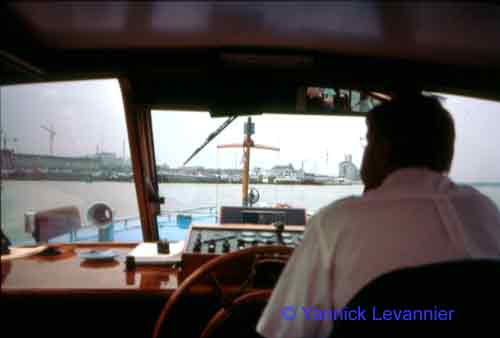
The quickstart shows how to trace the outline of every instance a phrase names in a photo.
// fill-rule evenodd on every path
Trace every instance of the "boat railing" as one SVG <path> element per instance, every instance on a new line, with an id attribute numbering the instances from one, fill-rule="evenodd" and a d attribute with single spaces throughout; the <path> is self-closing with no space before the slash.
<path id="1" fill-rule="evenodd" d="M 205 217 L 215 217 L 211 221 L 217 223 L 219 215 L 218 214 L 218 208 L 215 206 L 205 206 L 201 207 L 178 209 L 162 210 L 158 216 L 159 217 L 164 218 L 158 221 L 158 228 L 179 227 L 177 216 L 182 215 L 194 216 L 194 222 L 196 216 Z M 139 216 L 114 217 L 112 224 L 113 227 L 112 232 L 117 233 L 141 228 L 141 224 Z M 69 242 L 76 242 L 92 240 L 96 237 L 95 228 L 90 224 L 83 223 L 81 227 L 76 231 L 69 234 Z M 15 244 L 32 244 L 32 240 L 28 241 L 22 241 Z M 315 210 L 307 212 L 308 219 L 314 212 Z"/>
<path id="2" fill-rule="evenodd" d="M 182 209 L 162 210 L 159 215 L 159 217 L 166 217 L 168 222 L 158 222 L 158 228 L 172 227 L 176 227 L 177 215 L 181 215 L 185 214 L 192 215 L 211 216 L 215 216 L 217 221 L 217 208 L 214 206 L 210 206 L 206 207 L 202 207 Z M 140 219 L 139 216 L 126 216 L 124 217 L 117 217 L 113 219 L 113 231 L 114 233 L 136 229 L 141 227 Z M 71 234 L 70 239 L 71 242 L 78 241 L 86 241 L 94 238 L 96 234 L 85 234 L 85 229 L 91 228 L 93 226 L 83 224 L 79 231 Z M 78 233 L 83 231 L 84 233 Z"/>
<path id="3" fill-rule="evenodd" d="M 185 214 L 196 215 L 196 214 L 203 215 L 208 215 L 217 217 L 217 208 L 214 206 L 207 206 L 205 207 L 189 208 L 183 209 L 161 210 L 159 217 L 167 217 L 169 223 L 174 221 L 177 215 Z M 125 230 L 133 228 L 140 227 L 139 216 L 129 216 L 127 217 L 120 217 L 114 219 L 114 223 L 115 227 L 120 224 L 123 225 L 123 229 Z M 160 227 L 170 226 L 170 225 L 163 223 L 157 225 Z"/>
<path id="4" fill-rule="evenodd" d="M 199 208 L 180 209 L 166 210 L 162 210 L 158 216 L 163 217 L 167 217 L 168 221 L 173 221 L 176 216 L 180 214 L 199 214 L 204 215 L 217 216 L 217 207 L 197 207 Z M 139 216 L 127 216 L 123 217 L 116 217 L 113 221 L 115 226 L 122 224 L 124 230 L 140 227 L 141 225 L 139 220 Z M 84 227 L 87 225 L 83 225 Z"/>

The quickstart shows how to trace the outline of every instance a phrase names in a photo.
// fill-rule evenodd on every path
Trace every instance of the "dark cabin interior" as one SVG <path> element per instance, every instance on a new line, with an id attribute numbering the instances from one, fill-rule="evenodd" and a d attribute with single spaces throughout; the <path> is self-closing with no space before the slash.
<path id="1" fill-rule="evenodd" d="M 123 89 L 139 207 L 145 241 L 155 240 L 148 182 L 154 181 L 153 159 L 145 150 L 150 138 L 144 112 L 150 108 L 210 109 L 226 116 L 236 111 L 291 111 L 295 109 L 294 94 L 297 86 L 308 84 L 327 86 L 333 82 L 388 94 L 422 89 L 495 100 L 500 100 L 500 6 L 494 3 L 465 3 L 315 2 L 202 2 L 194 3 L 172 2 L 5 2 L 0 5 L 1 46 L 0 51 L 0 85 L 83 79 L 118 78 Z M 160 311 L 170 293 L 154 290 L 154 285 L 138 291 L 77 289 L 2 289 L 3 327 L 24 336 L 66 337 L 74 333 L 91 336 L 151 336 Z M 214 294 L 193 295 L 182 301 L 171 322 L 190 323 L 172 328 L 170 337 L 195 337 L 208 317 L 204 310 L 214 306 Z M 2 282 L 10 267 L 2 265 Z M 9 323 L 22 323 L 14 328 Z M 153 278 L 151 284 L 161 283 Z M 268 94 L 272 87 L 274 96 Z"/>

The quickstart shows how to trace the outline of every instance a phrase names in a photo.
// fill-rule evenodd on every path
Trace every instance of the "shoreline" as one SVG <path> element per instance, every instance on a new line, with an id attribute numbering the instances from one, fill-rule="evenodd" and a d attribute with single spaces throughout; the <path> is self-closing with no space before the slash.
<path id="1" fill-rule="evenodd" d="M 95 183 L 109 182 L 122 183 L 134 183 L 134 180 L 116 179 L 85 180 L 70 178 L 53 178 L 49 179 L 33 178 L 2 178 L 0 182 L 78 182 L 90 184 Z M 287 186 L 358 186 L 364 184 L 360 181 L 349 183 L 319 183 L 303 182 L 305 183 L 295 182 L 291 183 L 285 182 L 279 183 L 249 182 L 253 185 L 267 185 L 274 186 L 272 185 Z M 159 181 L 158 184 L 193 184 L 212 185 L 216 184 L 227 185 L 241 185 L 241 182 L 213 181 L 214 182 L 200 181 Z"/>

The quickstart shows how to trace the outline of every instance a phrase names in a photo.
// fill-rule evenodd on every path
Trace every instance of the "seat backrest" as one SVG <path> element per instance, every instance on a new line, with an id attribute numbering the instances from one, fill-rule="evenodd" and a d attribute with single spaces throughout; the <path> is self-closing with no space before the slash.
<path id="1" fill-rule="evenodd" d="M 400 269 L 383 275 L 372 281 L 356 294 L 343 310 L 365 310 L 365 316 L 351 320 L 335 320 L 331 337 L 359 337 L 366 331 L 371 336 L 402 336 L 417 334 L 434 337 L 436 330 L 446 329 L 446 336 L 461 335 L 465 332 L 476 335 L 481 332 L 488 332 L 493 329 L 498 332 L 500 325 L 500 259 L 470 259 L 457 261 L 438 263 L 409 268 Z M 387 314 L 384 318 L 384 309 Z"/>
<path id="2" fill-rule="evenodd" d="M 37 242 L 48 242 L 48 240 L 78 230 L 82 225 L 79 210 L 76 206 L 69 206 L 68 207 L 64 207 L 40 211 L 35 214 L 35 230 L 33 236 Z"/>
<path id="3" fill-rule="evenodd" d="M 305 209 L 299 208 L 263 208 L 249 207 L 227 206 L 222 206 L 220 212 L 220 224 L 238 224 L 245 223 L 245 220 L 254 218 L 257 219 L 271 220 L 262 224 L 271 224 L 273 217 L 265 217 L 267 213 L 270 215 L 274 213 L 282 213 L 284 216 L 284 223 L 288 225 L 306 225 L 306 213 Z M 251 212 L 255 212 L 256 216 L 254 217 L 248 217 Z M 263 217 L 259 217 L 260 213 Z"/>

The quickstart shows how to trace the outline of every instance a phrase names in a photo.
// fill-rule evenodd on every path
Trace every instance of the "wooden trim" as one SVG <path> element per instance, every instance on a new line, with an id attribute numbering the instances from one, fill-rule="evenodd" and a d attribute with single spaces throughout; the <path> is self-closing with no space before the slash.
<path id="1" fill-rule="evenodd" d="M 158 240 L 158 230 L 156 224 L 156 215 L 152 215 L 154 211 L 151 207 L 151 197 L 148 185 L 154 182 L 152 174 L 156 170 L 151 170 L 151 155 L 148 155 L 148 143 L 145 138 L 147 126 L 145 122 L 145 117 L 150 116 L 150 111 L 148 107 L 143 105 L 135 105 L 133 102 L 133 94 L 130 82 L 126 79 L 120 77 L 119 81 L 122 94 L 126 119 L 134 178 L 142 228 L 143 238 L 145 242 Z"/>
<path id="2" fill-rule="evenodd" d="M 179 269 L 168 265 L 156 266 L 138 266 L 132 270 L 126 270 L 126 257 L 135 245 L 127 243 L 119 242 L 117 243 L 98 243 L 94 246 L 89 243 L 79 244 L 68 244 L 50 245 L 62 249 L 62 254 L 55 256 L 42 256 L 38 255 L 6 261 L 2 261 L 2 293 L 13 295 L 60 295 L 64 296 L 102 294 L 132 295 L 139 294 L 158 294 L 169 293 L 177 288 Z M 83 260 L 79 254 L 89 249 L 112 249 L 119 255 L 113 261 L 105 262 L 95 262 Z"/>
<path id="3" fill-rule="evenodd" d="M 2 294 L 4 293 L 9 296 L 28 296 L 32 297 L 39 296 L 47 296 L 54 297 L 59 296 L 68 297 L 95 296 L 118 297 L 139 295 L 140 296 L 156 296 L 164 298 L 166 300 L 174 293 L 176 289 L 161 289 L 157 290 L 151 289 L 131 289 L 127 288 L 121 289 L 6 289 L 2 288 Z M 209 293 L 209 290 L 201 290 L 198 294 L 204 294 L 203 292 Z"/>
<path id="4" fill-rule="evenodd" d="M 153 191 L 149 192 L 153 194 L 152 199 L 150 202 L 150 211 L 153 222 L 152 221 L 153 227 L 151 230 L 153 234 L 153 240 L 159 240 L 159 231 L 157 223 L 157 217 L 161 211 L 160 207 L 161 203 L 160 199 L 157 172 L 156 167 L 156 162 L 154 146 L 154 140 L 151 109 L 149 106 L 148 109 L 144 111 L 143 120 L 144 124 L 143 128 L 145 145 L 144 152 L 147 158 L 147 162 L 149 171 L 149 176 Z"/>
<path id="5" fill-rule="evenodd" d="M 160 212 L 158 189 L 156 170 L 156 165 L 154 153 L 154 148 L 152 130 L 151 112 L 150 107 L 142 105 L 137 107 L 138 121 L 138 132 L 139 138 L 140 156 L 144 171 L 143 177 L 147 204 L 147 210 L 149 221 L 149 234 L 148 241 L 159 241 L 159 235 L 157 223 L 157 216 Z"/>

